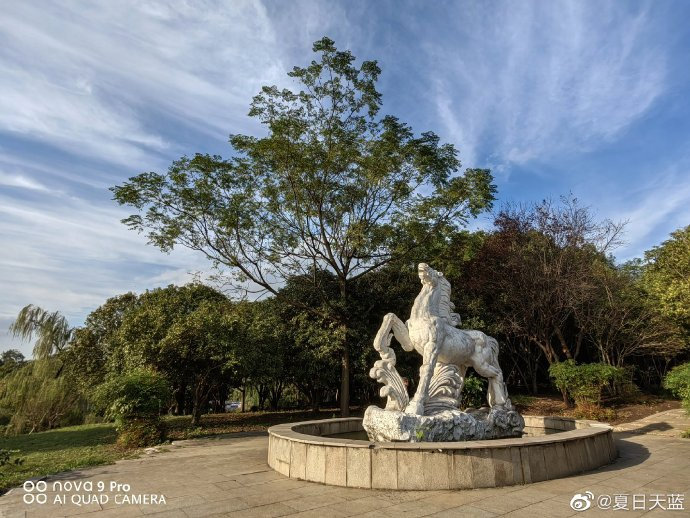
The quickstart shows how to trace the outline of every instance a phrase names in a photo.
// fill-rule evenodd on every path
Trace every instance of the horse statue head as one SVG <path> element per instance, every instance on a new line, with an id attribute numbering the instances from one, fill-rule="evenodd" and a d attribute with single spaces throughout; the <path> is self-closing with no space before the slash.
<path id="1" fill-rule="evenodd" d="M 442 273 L 434 269 L 425 263 L 418 264 L 418 274 L 423 287 L 422 292 L 426 289 L 430 295 L 425 300 L 429 314 L 442 317 L 448 319 L 449 324 L 456 326 L 460 324 L 460 316 L 456 313 L 451 312 L 455 306 L 450 300 L 451 288 L 451 284 Z"/>

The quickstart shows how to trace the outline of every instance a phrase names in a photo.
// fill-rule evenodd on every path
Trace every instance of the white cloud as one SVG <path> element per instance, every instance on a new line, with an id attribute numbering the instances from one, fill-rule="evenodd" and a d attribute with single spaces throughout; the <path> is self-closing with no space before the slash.
<path id="1" fill-rule="evenodd" d="M 0 185 L 4 185 L 4 186 L 21 188 L 25 189 L 43 191 L 48 190 L 45 186 L 39 182 L 22 174 L 13 174 L 0 171 Z"/>
<path id="2" fill-rule="evenodd" d="M 128 230 L 118 221 L 128 213 L 116 207 L 95 203 L 61 194 L 48 193 L 31 202 L 19 201 L 0 193 L 0 218 L 3 222 L 3 231 L 0 237 L 0 289 L 7 295 L 0 300 L 0 317 L 13 317 L 21 306 L 31 303 L 62 311 L 78 324 L 85 313 L 99 305 L 108 297 L 131 290 L 139 291 L 167 283 L 165 272 L 173 271 L 175 282 L 189 282 L 193 276 L 182 273 L 206 269 L 211 265 L 201 257 L 185 249 L 177 250 L 167 256 L 154 247 L 145 245 L 146 238 Z"/>
<path id="3" fill-rule="evenodd" d="M 451 48 L 427 45 L 428 54 L 443 53 L 448 56 L 444 74 L 435 80 L 436 108 L 448 131 L 472 166 L 517 164 L 548 160 L 560 154 L 593 149 L 620 136 L 624 130 L 646 113 L 665 88 L 666 60 L 662 48 L 649 42 L 656 35 L 648 12 L 628 13 L 626 4 L 615 3 L 556 2 L 511 2 L 500 4 L 487 4 L 477 11 L 464 11 L 457 41 Z M 491 164 L 478 164 L 474 162 L 480 154 Z"/>
<path id="4" fill-rule="evenodd" d="M 674 166 L 654 173 L 642 184 L 620 184 L 604 186 L 588 194 L 595 205 L 600 208 L 603 216 L 613 220 L 627 221 L 624 236 L 625 244 L 616 252 L 617 260 L 622 261 L 643 256 L 644 252 L 657 245 L 667 238 L 672 231 L 690 224 L 690 184 L 685 180 L 689 177 L 690 165 L 686 159 Z M 604 198 L 601 193 L 606 193 Z"/>
<path id="5" fill-rule="evenodd" d="M 0 110 L 3 114 L 0 130 L 42 141 L 76 154 L 97 157 L 116 163 L 131 163 L 145 160 L 148 154 L 165 151 L 170 144 L 145 117 L 150 109 L 221 139 L 234 127 L 246 128 L 247 103 L 260 85 L 283 76 L 285 68 L 280 61 L 280 46 L 262 4 L 251 2 L 178 3 L 173 7 L 150 2 L 127 1 L 110 3 L 73 2 L 68 4 L 15 2 L 4 6 L 0 27 L 3 43 L 0 54 Z"/>

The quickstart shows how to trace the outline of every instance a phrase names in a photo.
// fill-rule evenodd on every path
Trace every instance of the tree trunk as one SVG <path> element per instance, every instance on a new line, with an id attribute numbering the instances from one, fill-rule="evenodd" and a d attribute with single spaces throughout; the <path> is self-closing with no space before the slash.
<path id="1" fill-rule="evenodd" d="M 269 396 L 269 386 L 265 383 L 261 383 L 256 386 L 258 400 L 258 404 L 259 410 L 264 410 L 266 402 Z"/>
<path id="2" fill-rule="evenodd" d="M 349 347 L 346 338 L 343 348 L 341 362 L 341 378 L 340 403 L 341 417 L 349 417 L 350 387 L 350 362 Z"/>
<path id="3" fill-rule="evenodd" d="M 321 390 L 315 387 L 312 391 L 311 400 L 310 404 L 312 412 L 316 413 L 318 412 L 320 408 L 321 396 Z"/>
<path id="4" fill-rule="evenodd" d="M 246 410 L 245 406 L 246 398 L 246 391 L 247 389 L 246 384 L 243 384 L 241 391 L 242 396 L 241 403 L 241 411 L 243 414 Z"/>
<path id="5" fill-rule="evenodd" d="M 563 353 L 567 359 L 573 359 L 573 357 L 562 332 L 560 328 L 554 326 L 554 331 L 557 337 Z"/>
<path id="6" fill-rule="evenodd" d="M 174 395 L 175 400 L 175 404 L 174 415 L 183 415 L 184 413 L 185 402 L 186 394 L 186 383 L 180 383 L 176 389 Z"/>
<path id="7" fill-rule="evenodd" d="M 191 425 L 195 426 L 199 425 L 202 413 L 201 405 L 195 404 L 192 413 Z"/>
<path id="8" fill-rule="evenodd" d="M 203 411 L 202 390 L 198 387 L 197 387 L 194 394 L 194 401 L 193 405 L 192 414 L 191 425 L 196 426 L 199 424 Z"/>
<path id="9" fill-rule="evenodd" d="M 340 405 L 341 417 L 349 417 L 350 393 L 350 373 L 351 367 L 349 345 L 349 326 L 347 320 L 347 315 L 342 315 L 343 321 L 343 340 L 341 356 L 341 377 L 340 400 Z M 345 279 L 341 279 L 340 284 L 341 307 L 347 313 L 347 288 Z"/>
<path id="10" fill-rule="evenodd" d="M 270 409 L 274 411 L 278 410 L 278 406 L 283 392 L 283 382 L 277 381 L 272 384 L 270 391 Z"/>

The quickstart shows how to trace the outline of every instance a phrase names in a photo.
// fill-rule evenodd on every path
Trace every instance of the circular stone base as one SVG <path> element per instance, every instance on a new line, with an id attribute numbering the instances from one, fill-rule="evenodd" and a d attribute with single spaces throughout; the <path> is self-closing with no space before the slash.
<path id="1" fill-rule="evenodd" d="M 526 437 L 519 438 L 461 442 L 405 443 L 383 443 L 327 437 L 323 436 L 363 431 L 362 420 L 358 418 L 345 418 L 277 425 L 269 428 L 268 465 L 287 477 L 339 486 L 379 489 L 421 490 L 457 489 L 506 486 L 560 478 L 594 469 L 613 462 L 617 455 L 610 426 L 598 422 L 554 417 L 524 416 Z"/>

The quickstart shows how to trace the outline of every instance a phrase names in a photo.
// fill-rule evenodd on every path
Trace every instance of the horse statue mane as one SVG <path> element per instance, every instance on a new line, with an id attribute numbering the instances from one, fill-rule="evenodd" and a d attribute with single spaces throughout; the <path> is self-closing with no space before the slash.
<path id="1" fill-rule="evenodd" d="M 430 267 L 429 268 L 436 279 L 436 289 L 440 289 L 440 295 L 438 301 L 437 316 L 444 318 L 446 318 L 449 324 L 455 327 L 459 326 L 461 323 L 460 315 L 452 311 L 456 306 L 450 301 L 451 289 L 451 285 L 447 278 L 440 272 Z"/>

